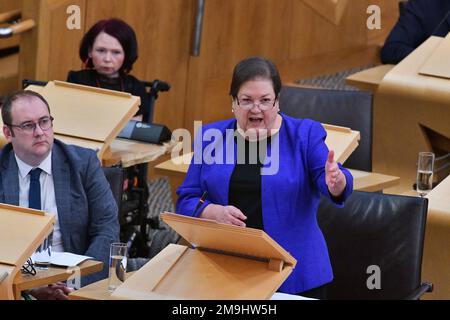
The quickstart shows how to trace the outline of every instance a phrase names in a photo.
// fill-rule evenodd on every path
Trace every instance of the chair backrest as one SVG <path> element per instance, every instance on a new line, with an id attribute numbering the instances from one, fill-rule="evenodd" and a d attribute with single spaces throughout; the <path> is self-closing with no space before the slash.
<path id="1" fill-rule="evenodd" d="M 297 118 L 309 118 L 324 123 L 347 127 L 360 132 L 361 139 L 357 148 L 345 162 L 346 167 L 367 171 L 372 171 L 372 93 L 364 91 L 335 90 L 311 88 L 284 86 L 281 91 L 280 98 L 280 110 L 290 116 Z"/>
<path id="2" fill-rule="evenodd" d="M 114 198 L 116 201 L 119 211 L 120 212 L 122 200 L 123 188 L 123 181 L 124 177 L 123 173 L 123 169 L 119 167 L 102 167 L 103 171 L 110 185 Z"/>
<path id="3" fill-rule="evenodd" d="M 334 274 L 334 280 L 327 286 L 327 295 L 329 299 L 400 299 L 409 297 L 421 284 L 421 270 L 424 238 L 428 204 L 428 199 L 424 198 L 362 192 L 355 191 L 347 200 L 344 208 L 338 208 L 326 199 L 322 199 L 318 212 L 318 221 L 326 239 Z M 368 289 L 368 281 L 370 286 L 380 284 L 380 289 Z M 375 277 L 379 275 L 379 282 Z"/>

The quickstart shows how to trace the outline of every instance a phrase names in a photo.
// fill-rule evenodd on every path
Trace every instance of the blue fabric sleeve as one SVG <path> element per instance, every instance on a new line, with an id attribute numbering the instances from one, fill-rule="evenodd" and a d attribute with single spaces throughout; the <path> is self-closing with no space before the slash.
<path id="1" fill-rule="evenodd" d="M 189 216 L 193 216 L 195 210 L 197 206 L 204 191 L 201 186 L 201 172 L 202 164 L 198 164 L 194 163 L 195 156 L 193 156 L 188 170 L 185 178 L 182 184 L 178 188 L 176 192 L 178 196 L 176 207 L 176 213 Z M 212 203 L 206 199 L 203 204 L 195 213 L 195 217 L 198 217 L 207 205 Z M 200 139 L 199 135 L 197 135 L 196 139 Z M 199 130 L 199 131 L 201 135 L 201 130 Z"/>

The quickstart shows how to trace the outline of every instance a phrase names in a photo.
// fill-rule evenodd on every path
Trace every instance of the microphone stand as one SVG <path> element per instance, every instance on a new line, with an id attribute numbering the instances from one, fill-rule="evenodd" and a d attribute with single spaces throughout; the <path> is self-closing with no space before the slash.
<path id="1" fill-rule="evenodd" d="M 144 239 L 147 237 L 147 222 L 149 222 L 148 216 L 148 207 L 149 191 L 147 182 L 148 172 L 148 163 L 142 163 L 137 165 L 138 169 L 138 188 L 142 191 L 139 207 L 139 220 L 140 232 L 145 243 L 146 243 L 148 239 Z M 151 124 L 153 119 L 154 109 L 155 102 L 158 97 L 158 92 L 165 92 L 170 90 L 170 86 L 168 83 L 156 79 L 151 82 L 144 82 L 145 87 L 150 87 L 149 96 L 149 110 L 145 110 L 143 114 L 142 122 L 147 124 Z M 153 221 L 152 225 L 156 228 L 159 228 L 159 217 L 157 221 Z"/>

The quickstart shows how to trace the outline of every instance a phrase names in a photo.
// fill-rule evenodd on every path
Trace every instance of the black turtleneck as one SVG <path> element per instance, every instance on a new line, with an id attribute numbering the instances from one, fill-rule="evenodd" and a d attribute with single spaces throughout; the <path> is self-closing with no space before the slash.
<path id="1" fill-rule="evenodd" d="M 251 228 L 264 229 L 262 214 L 261 176 L 261 170 L 263 159 L 259 159 L 259 148 L 263 147 L 262 154 L 266 155 L 266 143 L 251 142 L 243 138 L 240 134 L 236 133 L 235 142 L 237 145 L 237 161 L 230 179 L 229 190 L 229 204 L 234 206 L 241 210 L 247 217 L 246 226 Z M 245 145 L 245 150 L 240 150 L 239 145 Z M 270 137 L 266 142 L 270 144 Z"/>

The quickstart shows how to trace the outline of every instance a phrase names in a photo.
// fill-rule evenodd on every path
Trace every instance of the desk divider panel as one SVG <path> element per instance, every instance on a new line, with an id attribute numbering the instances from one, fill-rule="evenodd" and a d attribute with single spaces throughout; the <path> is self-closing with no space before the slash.
<path id="1" fill-rule="evenodd" d="M 450 47 L 450 32 L 440 43 L 435 49 L 423 65 L 419 70 L 419 74 L 443 78 L 450 79 L 450 63 L 443 63 L 443 61 L 448 61 L 449 57 Z"/>
<path id="2" fill-rule="evenodd" d="M 192 244 L 195 244 L 194 248 L 171 244 L 162 251 L 128 279 L 110 296 L 114 299 L 269 299 L 292 271 L 296 264 L 296 260 L 262 230 L 238 227 L 204 219 L 188 217 L 171 213 L 163 212 L 160 217 Z M 274 261 L 281 269 L 274 268 Z M 278 259 L 284 263 L 276 263 Z"/>
<path id="3" fill-rule="evenodd" d="M 0 275 L 3 279 L 0 283 L 0 299 L 14 299 L 12 285 L 15 276 L 22 266 L 37 248 L 52 231 L 55 219 L 53 215 L 47 215 L 42 211 L 4 204 L 0 204 Z"/>
<path id="4" fill-rule="evenodd" d="M 69 83 L 57 80 L 48 82 L 45 87 L 30 86 L 28 89 L 38 92 L 48 101 L 51 109 L 51 114 L 55 117 L 54 126 L 54 132 L 56 137 L 66 142 L 99 149 L 98 154 L 100 159 L 108 147 L 137 111 L 140 104 L 140 97 L 134 96 L 128 93 Z"/>

